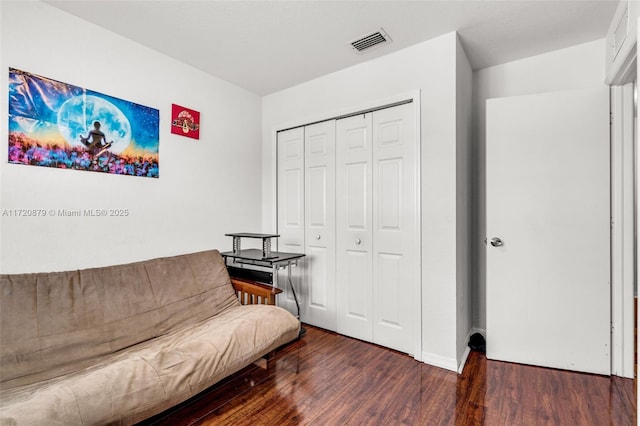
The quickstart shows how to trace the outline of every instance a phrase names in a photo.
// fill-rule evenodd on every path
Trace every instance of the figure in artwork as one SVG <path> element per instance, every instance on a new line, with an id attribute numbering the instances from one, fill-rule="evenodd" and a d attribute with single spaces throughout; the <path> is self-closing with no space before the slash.
<path id="1" fill-rule="evenodd" d="M 80 135 L 80 140 L 94 156 L 98 156 L 109 148 L 113 143 L 113 141 L 107 143 L 105 134 L 100 130 L 101 124 L 96 120 L 93 124 L 94 128 L 91 130 L 86 138 Z"/>

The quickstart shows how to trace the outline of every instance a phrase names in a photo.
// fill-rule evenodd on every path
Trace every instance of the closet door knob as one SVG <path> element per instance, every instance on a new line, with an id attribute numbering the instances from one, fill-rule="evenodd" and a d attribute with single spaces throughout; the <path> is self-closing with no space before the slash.
<path id="1" fill-rule="evenodd" d="M 319 234 L 317 234 L 315 238 L 317 239 L 315 240 L 320 240 L 321 239 L 321 235 Z"/>
<path id="2" fill-rule="evenodd" d="M 357 238 L 355 240 L 355 244 L 359 245 L 360 243 L 361 245 L 361 239 Z"/>

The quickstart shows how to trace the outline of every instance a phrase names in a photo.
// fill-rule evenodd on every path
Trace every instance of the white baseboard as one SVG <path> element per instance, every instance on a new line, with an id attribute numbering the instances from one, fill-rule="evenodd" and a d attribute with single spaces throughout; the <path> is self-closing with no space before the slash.
<path id="1" fill-rule="evenodd" d="M 459 365 L 457 370 L 458 374 L 461 374 L 463 370 L 466 363 L 466 361 L 470 352 L 470 349 L 468 345 L 467 345 L 461 359 L 461 361 Z M 468 337 L 466 341 L 468 342 Z"/>
<path id="2" fill-rule="evenodd" d="M 471 335 L 477 332 L 486 337 L 486 330 L 473 327 L 468 333 L 465 339 L 466 348 L 463 353 L 460 364 L 458 364 L 456 358 L 443 357 L 443 356 L 427 352 L 422 352 L 422 362 L 437 367 L 460 373 L 461 373 L 466 363 L 470 350 L 468 343 Z"/>
<path id="3" fill-rule="evenodd" d="M 456 372 L 457 370 L 457 363 L 455 358 L 444 357 L 433 353 L 423 352 L 422 355 L 422 361 L 427 364 L 437 367 L 445 369 Z"/>

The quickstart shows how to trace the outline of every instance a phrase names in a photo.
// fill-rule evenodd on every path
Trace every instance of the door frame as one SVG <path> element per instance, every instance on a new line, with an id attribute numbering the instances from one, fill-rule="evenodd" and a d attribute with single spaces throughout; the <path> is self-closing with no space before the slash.
<path id="1" fill-rule="evenodd" d="M 634 93 L 633 83 L 622 86 L 614 86 L 610 87 L 611 97 L 611 250 L 611 338 L 612 342 L 611 374 L 628 378 L 634 378 L 634 355 L 635 349 L 634 328 L 635 324 L 634 311 L 634 285 L 635 275 L 634 254 L 637 250 L 634 232 L 634 216 L 636 208 L 634 190 L 634 143 L 633 139 L 635 122 L 634 111 Z"/>
<path id="2" fill-rule="evenodd" d="M 273 206 L 271 227 L 277 231 L 278 193 L 277 171 L 278 167 L 277 161 L 278 155 L 277 133 L 280 131 L 313 123 L 332 119 L 357 112 L 376 109 L 397 103 L 410 100 L 413 106 L 414 122 L 414 143 L 415 155 L 414 159 L 416 168 L 415 185 L 416 209 L 414 216 L 416 233 L 412 243 L 413 248 L 417 254 L 417 262 L 411 274 L 413 278 L 414 286 L 411 296 L 414 300 L 413 309 L 413 319 L 414 351 L 412 355 L 417 361 L 422 361 L 422 267 L 422 237 L 421 208 L 422 204 L 421 191 L 422 172 L 421 161 L 421 91 L 417 89 L 412 91 L 400 93 L 383 98 L 374 99 L 329 111 L 312 115 L 303 119 L 299 119 L 283 123 L 272 127 L 271 132 L 271 152 L 272 206 Z"/>
<path id="3" fill-rule="evenodd" d="M 638 167 L 640 163 L 637 129 L 637 111 L 635 93 L 640 72 L 637 65 L 638 35 L 640 28 L 636 10 L 629 14 L 629 5 L 621 1 L 613 21 L 618 23 L 623 19 L 629 19 L 628 25 L 629 29 L 623 41 L 623 45 L 616 57 L 605 59 L 612 62 L 611 75 L 607 76 L 606 83 L 610 84 L 612 118 L 611 123 L 611 264 L 611 374 L 629 378 L 634 378 L 634 353 L 639 344 L 634 335 L 635 324 L 640 322 L 640 310 L 637 317 L 634 316 L 634 293 L 640 268 L 640 254 L 637 241 L 637 228 L 640 223 L 640 212 L 638 208 L 638 192 L 640 184 L 638 180 Z M 630 245 L 626 233 L 632 233 L 632 241 Z M 624 86 L 635 81 L 633 89 Z"/>

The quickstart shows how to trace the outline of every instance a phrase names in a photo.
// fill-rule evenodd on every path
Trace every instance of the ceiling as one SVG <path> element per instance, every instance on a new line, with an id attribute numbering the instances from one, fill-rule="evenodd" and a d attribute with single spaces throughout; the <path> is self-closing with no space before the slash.
<path id="1" fill-rule="evenodd" d="M 589 1 L 578 0 L 426 1 L 359 1 L 355 0 L 333 1 L 299 0 L 295 1 L 135 0 L 43 0 L 49 4 L 262 96 L 401 49 L 452 31 L 457 31 L 474 70 L 598 39 L 604 38 L 617 6 L 618 0 Z M 383 27 L 393 41 L 361 54 L 353 50 L 348 42 Z"/>

